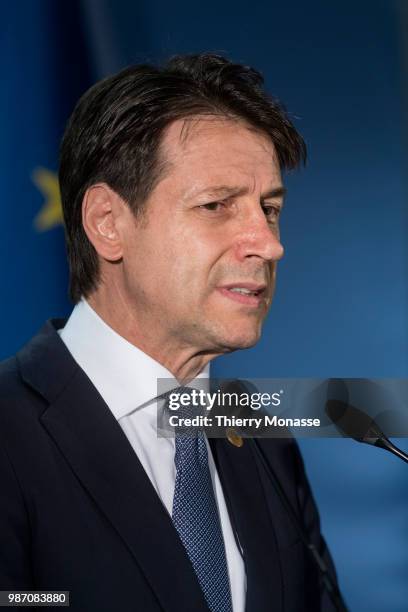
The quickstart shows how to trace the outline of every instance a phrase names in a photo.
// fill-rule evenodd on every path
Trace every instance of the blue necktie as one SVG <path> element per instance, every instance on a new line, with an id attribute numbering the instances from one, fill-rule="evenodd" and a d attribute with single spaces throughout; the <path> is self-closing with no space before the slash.
<path id="1" fill-rule="evenodd" d="M 175 435 L 175 455 L 176 477 L 172 516 L 174 525 L 177 530 L 195 571 L 209 608 L 213 612 L 232 612 L 232 605 L 225 549 L 219 516 L 209 469 L 207 448 L 204 433 L 196 429 L 182 430 L 177 428 Z M 178 412 L 178 416 L 193 416 L 191 407 L 181 407 Z"/>

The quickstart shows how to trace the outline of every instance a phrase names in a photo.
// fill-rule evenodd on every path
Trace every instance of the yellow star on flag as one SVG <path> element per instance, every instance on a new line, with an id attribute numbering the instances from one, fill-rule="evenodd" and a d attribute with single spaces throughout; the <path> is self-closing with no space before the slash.
<path id="1" fill-rule="evenodd" d="M 34 226 L 39 231 L 45 231 L 63 223 L 63 219 L 59 184 L 57 174 L 44 168 L 37 168 L 33 174 L 33 180 L 36 185 L 43 195 L 45 200 L 41 209 L 34 219 Z"/>

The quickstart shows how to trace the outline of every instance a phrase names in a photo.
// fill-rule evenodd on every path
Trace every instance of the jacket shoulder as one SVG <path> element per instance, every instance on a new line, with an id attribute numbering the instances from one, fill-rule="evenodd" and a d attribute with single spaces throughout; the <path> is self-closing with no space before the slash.
<path id="1" fill-rule="evenodd" d="M 16 355 L 0 362 L 0 402 L 2 403 L 6 400 L 10 399 L 20 392 L 21 393 L 24 389 L 24 384 L 20 375 Z"/>
<path id="2" fill-rule="evenodd" d="M 30 413 L 38 417 L 47 404 L 46 399 L 49 391 L 55 395 L 54 387 L 58 387 L 61 378 L 67 370 L 71 371 L 75 363 L 64 345 L 57 332 L 58 326 L 63 327 L 64 320 L 48 321 L 33 338 L 28 341 L 16 354 L 0 363 L 0 417 L 3 421 L 8 422 L 8 418 L 25 417 Z"/>
<path id="3" fill-rule="evenodd" d="M 0 363 L 0 415 L 1 429 L 5 432 L 14 424 L 20 423 L 20 426 L 26 423 L 31 423 L 36 420 L 46 406 L 42 398 L 39 397 L 31 387 L 26 384 L 22 378 L 16 356 L 14 356 Z"/>

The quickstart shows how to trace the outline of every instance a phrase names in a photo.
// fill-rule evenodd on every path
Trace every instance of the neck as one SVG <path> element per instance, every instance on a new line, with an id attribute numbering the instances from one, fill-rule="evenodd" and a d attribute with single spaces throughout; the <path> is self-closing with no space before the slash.
<path id="1" fill-rule="evenodd" d="M 114 331 L 162 365 L 178 380 L 180 384 L 185 384 L 196 377 L 210 361 L 216 357 L 218 353 L 199 350 L 197 348 L 185 345 L 161 334 L 160 329 L 149 324 L 140 315 L 135 313 L 133 309 L 124 304 L 119 299 L 114 303 L 110 300 L 101 299 L 100 293 L 96 292 L 87 298 L 87 302 L 104 322 L 111 327 Z"/>

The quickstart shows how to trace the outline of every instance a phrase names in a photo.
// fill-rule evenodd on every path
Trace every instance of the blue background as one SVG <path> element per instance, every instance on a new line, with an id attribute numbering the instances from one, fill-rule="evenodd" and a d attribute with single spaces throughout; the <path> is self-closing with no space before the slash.
<path id="1" fill-rule="evenodd" d="M 0 46 L 3 78 L 0 106 L 0 183 L 4 229 L 0 246 L 2 281 L 0 357 L 11 354 L 32 335 L 47 317 L 69 314 L 62 226 L 39 232 L 32 223 L 45 199 L 33 182 L 32 173 L 38 165 L 56 171 L 58 143 L 66 117 L 78 95 L 93 81 L 130 63 L 161 60 L 174 53 L 217 51 L 262 70 L 268 89 L 286 103 L 309 147 L 308 169 L 287 176 L 289 194 L 282 220 L 282 236 L 286 254 L 279 266 L 276 298 L 261 341 L 255 348 L 216 360 L 213 367 L 218 376 L 269 377 L 408 377 L 408 224 L 406 170 L 406 70 L 408 14 L 403 1 L 385 0 L 327 2 L 320 0 L 254 3 L 209 0 L 196 6 L 183 0 L 176 4 L 155 0 L 141 4 L 123 0 L 60 2 L 26 0 L 2 5 Z M 344 595 L 352 611 L 405 612 L 408 608 L 408 491 L 406 466 L 381 451 L 346 440 L 301 440 L 306 466 L 321 512 L 323 529 L 335 559 Z"/>

